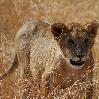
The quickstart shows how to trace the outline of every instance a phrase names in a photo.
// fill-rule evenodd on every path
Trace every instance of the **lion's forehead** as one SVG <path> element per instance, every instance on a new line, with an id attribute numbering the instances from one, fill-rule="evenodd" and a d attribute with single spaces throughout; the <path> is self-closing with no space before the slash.
<path id="1" fill-rule="evenodd" d="M 78 38 L 82 38 L 86 36 L 87 36 L 87 30 L 83 28 L 85 27 L 82 26 L 73 26 L 72 30 L 71 28 L 71 33 L 72 37 Z"/>

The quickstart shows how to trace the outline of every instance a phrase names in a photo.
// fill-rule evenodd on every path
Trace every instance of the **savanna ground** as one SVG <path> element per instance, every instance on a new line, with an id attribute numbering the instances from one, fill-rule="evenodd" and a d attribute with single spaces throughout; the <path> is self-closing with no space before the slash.
<path id="1" fill-rule="evenodd" d="M 3 73 L 6 68 L 8 68 L 8 67 L 13 59 L 14 47 L 14 39 L 15 35 L 21 26 L 27 21 L 38 19 L 46 20 L 47 21 L 51 23 L 57 21 L 66 23 L 71 22 L 76 22 L 85 23 L 91 20 L 95 20 L 95 19 L 99 21 L 99 0 L 0 0 L 0 74 Z M 14 87 L 15 87 L 15 83 L 14 83 L 17 79 L 17 75 L 13 74 L 1 81 L 0 82 L 0 99 L 11 99 L 10 95 L 11 96 L 15 98 L 13 99 L 17 99 Z M 95 63 L 94 74 L 94 98 L 92 99 L 99 99 L 99 40 L 99 31 L 96 40 L 94 52 Z M 15 81 L 11 81 L 11 77 L 14 77 L 12 76 L 16 76 L 16 79 L 13 80 Z M 77 91 L 76 94 L 74 95 L 77 95 Z M 60 99 L 62 99 L 61 97 Z M 16 71 L 17 73 L 17 70 Z"/>

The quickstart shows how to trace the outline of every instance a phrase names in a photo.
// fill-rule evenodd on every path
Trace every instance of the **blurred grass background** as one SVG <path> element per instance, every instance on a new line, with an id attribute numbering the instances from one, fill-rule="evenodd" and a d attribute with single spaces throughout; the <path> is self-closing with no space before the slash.
<path id="1" fill-rule="evenodd" d="M 22 24 L 26 21 L 33 19 L 42 19 L 50 21 L 48 22 L 59 21 L 67 22 L 74 21 L 85 22 L 90 20 L 99 19 L 99 0 L 27 0 L 0 0 L 0 32 L 3 32 L 8 33 L 12 36 L 10 37 L 14 37 L 16 33 Z"/>
<path id="2" fill-rule="evenodd" d="M 13 45 L 15 44 L 13 42 L 15 35 L 21 26 L 27 21 L 38 19 L 43 20 L 45 20 L 51 23 L 56 21 L 60 21 L 65 23 L 70 22 L 78 22 L 85 23 L 92 20 L 96 20 L 95 19 L 99 21 L 99 0 L 0 0 L 0 72 L 2 72 L 6 69 L 5 67 L 11 60 L 11 53 L 12 53 L 14 49 Z M 94 76 L 94 80 L 96 80 L 99 84 L 99 31 L 96 40 L 94 52 L 95 52 L 95 63 Z M 8 97 L 7 99 L 9 99 Z"/>

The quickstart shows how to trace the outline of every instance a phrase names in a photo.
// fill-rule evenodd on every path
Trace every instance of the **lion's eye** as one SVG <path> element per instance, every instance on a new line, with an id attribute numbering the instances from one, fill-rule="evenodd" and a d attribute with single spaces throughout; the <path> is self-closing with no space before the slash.
<path id="1" fill-rule="evenodd" d="M 74 45 L 75 44 L 73 40 L 72 39 L 68 39 L 68 44 L 70 45 Z"/>
<path id="2" fill-rule="evenodd" d="M 85 39 L 84 42 L 85 44 L 89 42 L 89 39 Z"/>

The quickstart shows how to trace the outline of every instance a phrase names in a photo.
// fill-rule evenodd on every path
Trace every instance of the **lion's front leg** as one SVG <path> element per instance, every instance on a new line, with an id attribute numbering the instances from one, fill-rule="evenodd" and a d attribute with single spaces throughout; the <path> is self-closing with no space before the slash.
<path id="1" fill-rule="evenodd" d="M 54 73 L 52 73 L 44 72 L 43 76 L 42 76 L 41 89 L 40 87 L 41 94 L 40 98 L 41 96 L 41 99 L 54 99 L 55 93 L 54 95 L 55 91 L 55 77 Z"/>
<path id="2" fill-rule="evenodd" d="M 87 88 L 86 99 L 92 99 L 93 95 L 93 71 L 92 71 L 88 74 L 87 83 Z"/>

